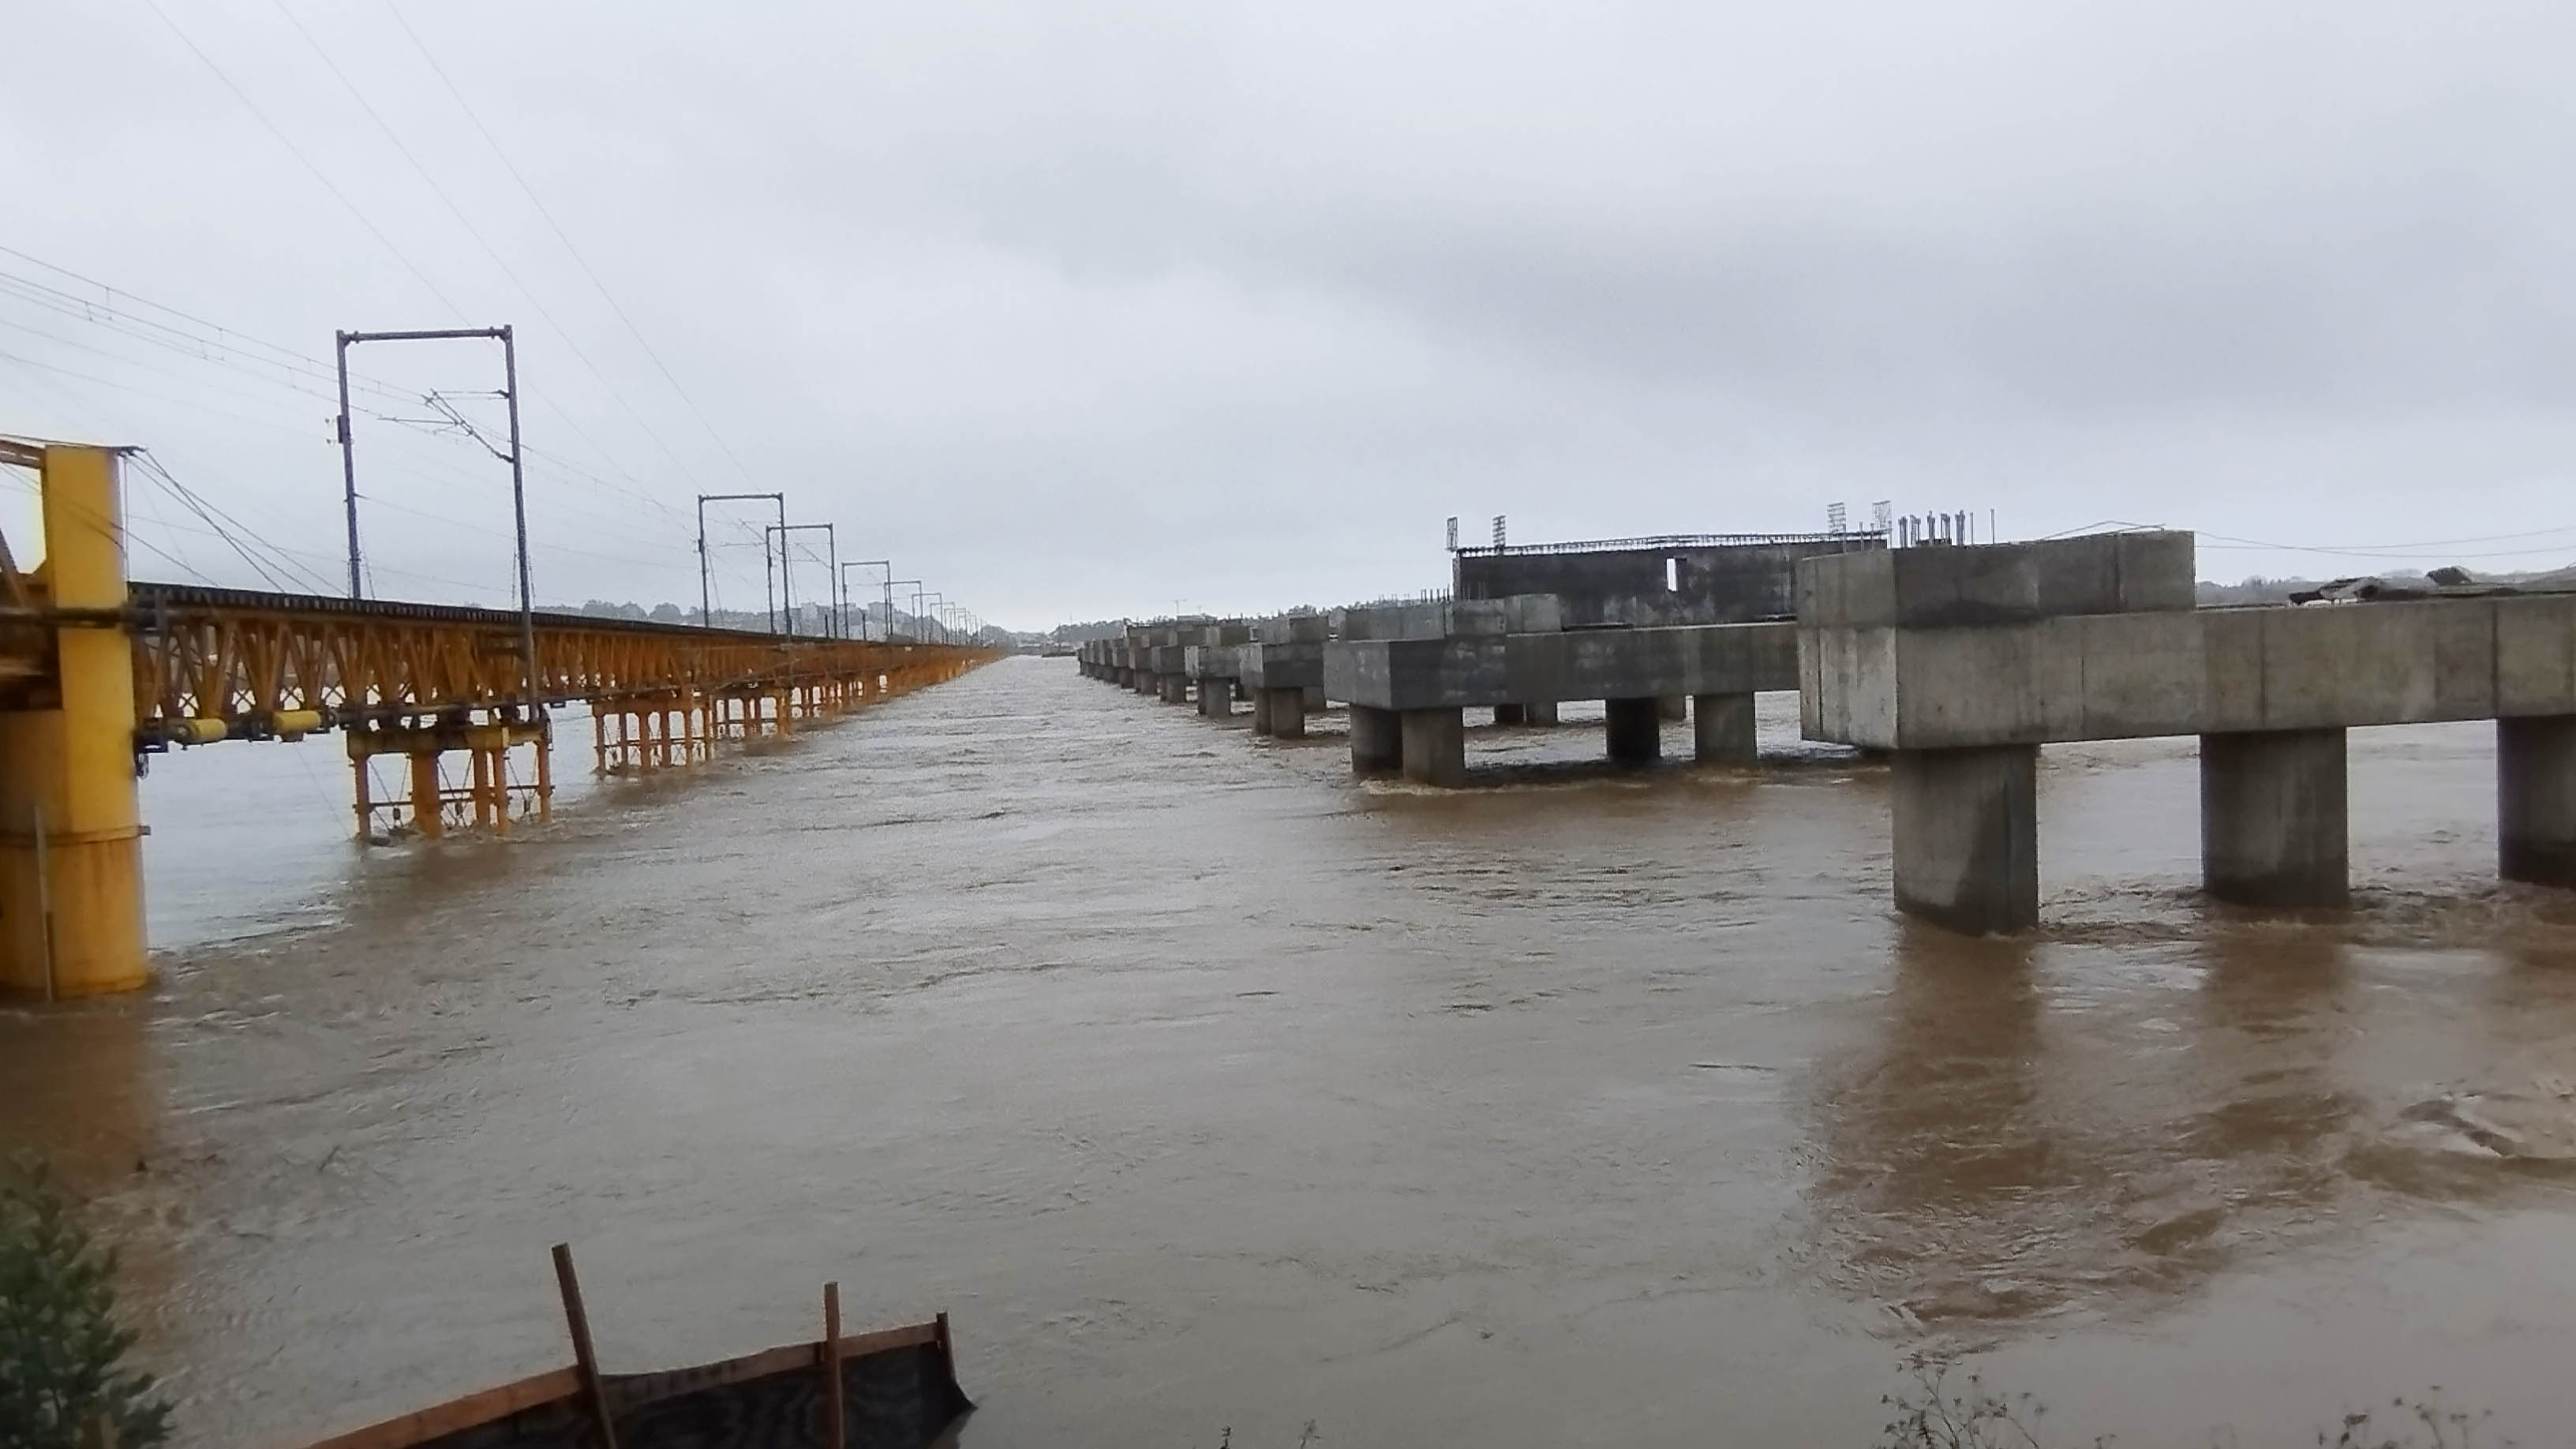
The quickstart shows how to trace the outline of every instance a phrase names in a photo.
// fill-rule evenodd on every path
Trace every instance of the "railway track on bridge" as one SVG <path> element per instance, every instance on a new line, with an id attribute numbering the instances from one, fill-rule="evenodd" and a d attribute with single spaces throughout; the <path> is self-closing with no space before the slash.
<path id="1" fill-rule="evenodd" d="M 438 837 L 456 825 L 496 831 L 551 812 L 553 710 L 579 704 L 591 718 L 595 767 L 602 773 L 648 772 L 703 763 L 719 745 L 772 735 L 943 681 L 998 655 L 977 647 L 774 634 L 595 616 L 128 581 L 115 448 L 0 444 L 0 463 L 37 468 L 44 515 L 44 565 L 24 572 L 0 539 L 0 988 L 54 996 L 132 989 L 147 982 L 141 901 L 139 778 L 152 755 L 176 748 L 339 733 L 352 767 L 354 813 L 360 838 Z M 380 793 L 373 762 L 396 756 L 398 792 Z M 463 757 L 452 781 L 443 762 Z"/>

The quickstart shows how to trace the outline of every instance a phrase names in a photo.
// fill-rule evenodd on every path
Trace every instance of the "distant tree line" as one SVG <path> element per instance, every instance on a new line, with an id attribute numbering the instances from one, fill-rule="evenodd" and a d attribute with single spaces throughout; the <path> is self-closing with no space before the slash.
<path id="1" fill-rule="evenodd" d="M 2555 570 L 2489 573 L 2458 569 L 2435 570 L 2444 576 L 2436 580 L 2423 571 L 2405 570 L 2376 571 L 2358 570 L 2335 578 L 2370 577 L 2397 588 L 2427 588 L 2439 583 L 2455 583 L 2465 579 L 2472 583 L 2529 587 L 2576 587 L 2576 567 Z M 2313 591 L 2331 580 L 2253 576 L 2233 585 L 2202 581 L 2196 585 L 2197 602 L 2203 606 L 2286 603 L 2294 593 Z"/>

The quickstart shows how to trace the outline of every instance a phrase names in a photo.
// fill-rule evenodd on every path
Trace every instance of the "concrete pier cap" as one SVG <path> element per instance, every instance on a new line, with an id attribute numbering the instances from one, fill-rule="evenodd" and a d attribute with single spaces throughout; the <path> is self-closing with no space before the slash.
<path id="1" fill-rule="evenodd" d="M 1566 614 L 1564 602 L 1555 595 L 1526 594 L 1490 599 L 1458 599 L 1350 607 L 1336 611 L 1331 620 L 1333 638 L 1348 641 L 1419 640 L 1562 631 Z"/>
<path id="2" fill-rule="evenodd" d="M 1305 715 L 1321 709 L 1325 651 L 1331 620 L 1323 614 L 1293 614 L 1255 621 L 1252 627 L 1253 639 L 1237 648 L 1238 679 L 1254 703 L 1254 733 L 1279 738 L 1301 738 L 1305 733 Z"/>
<path id="3" fill-rule="evenodd" d="M 1858 551 L 1802 559 L 1795 574 L 1802 729 L 1805 737 L 1895 752 L 1891 793 L 1894 894 L 1899 909 L 1966 934 L 2011 933 L 2038 923 L 2036 761 L 2041 742 L 2135 733 L 2157 721 L 2190 716 L 2204 684 L 2195 632 L 2195 540 L 2189 532 L 2138 531 L 2026 543 Z M 2130 621 L 2136 643 L 2126 669 L 2093 674 L 2085 620 L 2112 617 Z M 2275 839 L 2259 843 L 2277 854 L 2298 852 Z"/>

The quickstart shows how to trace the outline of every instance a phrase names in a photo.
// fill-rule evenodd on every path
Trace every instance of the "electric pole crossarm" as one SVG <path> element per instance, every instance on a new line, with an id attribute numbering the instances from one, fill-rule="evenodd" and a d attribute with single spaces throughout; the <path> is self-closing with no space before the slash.
<path id="1" fill-rule="evenodd" d="M 362 343 L 455 340 L 495 340 L 503 345 L 510 446 L 505 460 L 511 468 L 517 579 L 527 706 L 533 715 L 539 706 L 540 682 L 533 619 L 532 579 L 526 512 L 519 390 L 517 382 L 514 328 L 505 324 L 498 327 L 372 331 L 335 330 L 335 355 L 339 407 L 336 428 L 343 460 L 350 599 L 363 598 L 362 565 L 354 468 L 354 430 L 349 399 L 348 349 Z"/>
<path id="2" fill-rule="evenodd" d="M 705 523 L 705 508 L 708 503 L 724 501 L 767 501 L 775 505 L 781 524 L 786 519 L 782 492 L 696 494 L 697 547 L 701 568 L 701 627 L 712 627 L 710 558 Z M 764 565 L 766 574 L 771 567 L 764 535 Z M 772 620 L 774 632 L 776 618 L 773 611 Z"/>
<path id="3" fill-rule="evenodd" d="M 339 335 L 347 342 L 410 341 L 479 339 L 490 340 L 508 340 L 513 332 L 509 326 L 487 328 L 439 329 L 366 332 L 346 332 Z"/>
<path id="4" fill-rule="evenodd" d="M 847 575 L 849 569 L 857 567 L 874 567 L 884 569 L 890 578 L 891 568 L 890 560 L 854 560 L 840 563 L 838 576 L 840 604 L 844 619 L 843 628 L 843 637 L 850 637 L 850 632 L 847 621 L 849 598 Z M 863 607 L 860 614 L 860 627 L 858 637 L 865 638 L 865 615 Z M 888 623 L 890 628 L 891 624 L 889 597 L 888 606 Z"/>
<path id="5" fill-rule="evenodd" d="M 777 560 L 780 570 L 780 598 L 787 621 L 786 632 L 792 636 L 795 632 L 792 611 L 792 575 L 788 534 L 799 531 L 822 531 L 831 539 L 835 525 L 827 523 L 789 524 L 782 522 L 767 529 L 765 534 L 777 537 Z M 836 563 L 836 542 L 831 545 Z"/>

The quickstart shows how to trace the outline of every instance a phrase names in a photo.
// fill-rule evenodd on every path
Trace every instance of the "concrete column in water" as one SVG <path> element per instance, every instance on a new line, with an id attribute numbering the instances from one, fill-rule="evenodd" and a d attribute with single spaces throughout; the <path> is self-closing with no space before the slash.
<path id="1" fill-rule="evenodd" d="M 1350 742 L 1353 773 L 1363 775 L 1385 773 L 1402 768 L 1403 756 L 1401 725 L 1398 712 L 1353 704 L 1350 708 Z M 1274 731 L 1281 722 L 1274 708 Z"/>
<path id="2" fill-rule="evenodd" d="M 2013 933 L 2036 925 L 2038 913 L 2036 782 L 2037 746 L 2024 744 L 1933 750 L 1899 750 L 1892 757 L 1891 794 L 1895 897 L 1900 910 L 1967 934 Z"/>
<path id="3" fill-rule="evenodd" d="M 1223 718 L 1230 717 L 1232 710 L 1233 682 L 1230 678 L 1203 679 L 1198 686 L 1198 701 L 1199 713 L 1206 717 Z"/>
<path id="4" fill-rule="evenodd" d="M 1463 786 L 1466 776 L 1462 710 L 1455 708 L 1402 711 L 1400 724 L 1402 766 L 1405 777 L 1415 782 L 1446 787 Z"/>
<path id="5" fill-rule="evenodd" d="M 2207 734 L 2200 738 L 2201 822 L 2204 889 L 2218 898 L 2245 905 L 2276 907 L 2342 906 L 2349 900 L 2345 732 L 2344 728 Z"/>
<path id="6" fill-rule="evenodd" d="M 2503 879 L 2552 886 L 2576 886 L 2576 716 L 2503 717 L 2496 720 L 2499 811 L 2499 874 Z"/>
<path id="7" fill-rule="evenodd" d="M 1693 696 L 1692 709 L 1694 728 L 1695 759 L 1704 763 L 1753 764 L 1758 760 L 1755 727 L 1755 696 L 1751 694 L 1706 694 Z"/>
<path id="8" fill-rule="evenodd" d="M 1160 700 L 1166 703 L 1179 704 L 1188 702 L 1189 689 L 1187 676 L 1180 674 L 1159 674 L 1155 676 Z"/>
<path id="9" fill-rule="evenodd" d="M 1329 706 L 1322 686 L 1304 687 L 1300 694 L 1303 713 L 1314 714 L 1324 712 Z"/>
<path id="10" fill-rule="evenodd" d="M 1252 694 L 1252 708 L 1251 731 L 1256 736 L 1266 736 L 1272 733 L 1270 691 L 1256 689 Z"/>
<path id="11" fill-rule="evenodd" d="M 1277 738 L 1302 738 L 1306 735 L 1303 689 L 1293 688 L 1263 689 L 1257 692 L 1268 701 L 1270 732 Z"/>
<path id="12" fill-rule="evenodd" d="M 122 622 L 87 622 L 53 629 L 58 697 L 37 708 L 0 712 L 0 986 L 29 995 L 63 997 L 131 991 L 149 984 L 133 735 L 136 723 L 133 643 Z M 99 611 L 112 620 L 127 604 L 118 452 L 108 447 L 46 446 L 39 460 L 46 600 L 57 609 Z"/>
<path id="13" fill-rule="evenodd" d="M 1605 700 L 1607 748 L 1609 760 L 1621 764 L 1648 764 L 1660 758 L 1660 712 L 1657 699 L 1650 698 Z"/>

